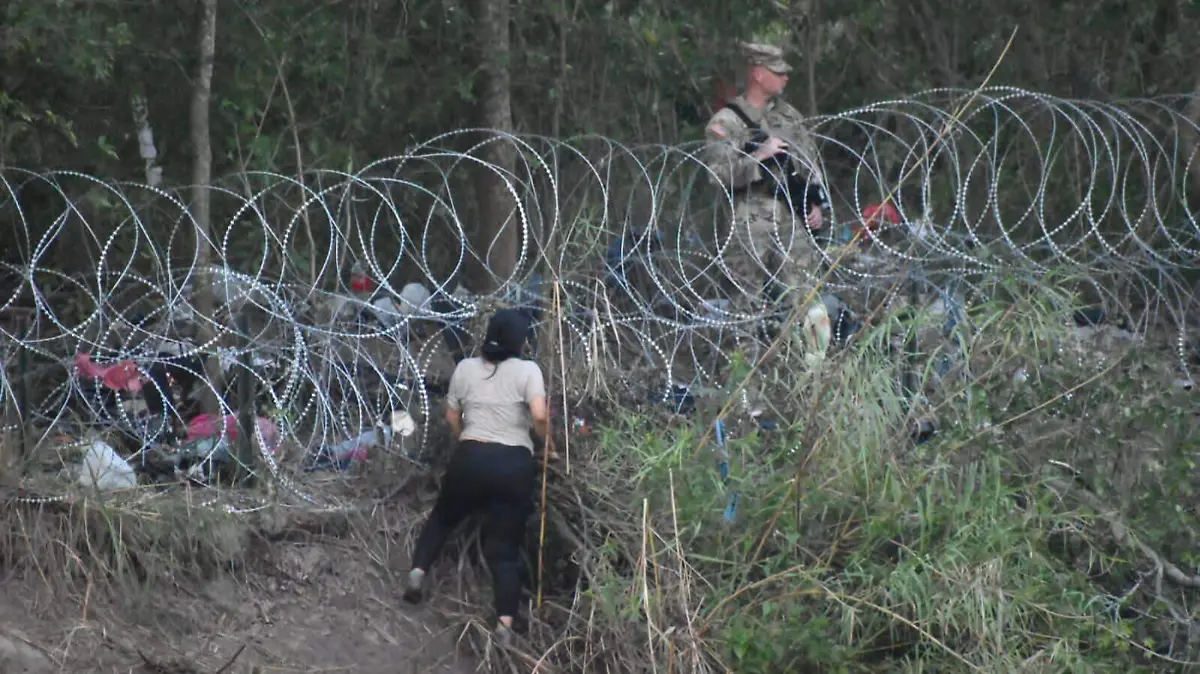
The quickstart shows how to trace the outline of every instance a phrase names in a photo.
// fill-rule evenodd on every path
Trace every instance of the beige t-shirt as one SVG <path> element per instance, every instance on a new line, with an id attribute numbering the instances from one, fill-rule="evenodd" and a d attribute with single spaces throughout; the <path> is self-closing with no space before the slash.
<path id="1" fill-rule="evenodd" d="M 450 408 L 463 411 L 464 425 L 461 438 L 525 447 L 533 452 L 533 444 L 530 432 L 532 424 L 529 403 L 537 397 L 545 395 L 543 375 L 536 362 L 511 357 L 495 366 L 479 357 L 462 360 L 453 372 L 446 401 Z"/>

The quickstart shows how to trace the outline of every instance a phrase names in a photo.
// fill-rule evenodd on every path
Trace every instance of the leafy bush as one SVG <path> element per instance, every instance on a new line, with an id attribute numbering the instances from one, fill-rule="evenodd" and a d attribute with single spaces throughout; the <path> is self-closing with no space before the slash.
<path id="1" fill-rule="evenodd" d="M 998 299 L 972 308 L 962 356 L 939 379 L 934 373 L 953 341 L 935 335 L 944 318 L 919 312 L 905 324 L 891 317 L 830 359 L 816 378 L 788 370 L 787 358 L 748 377 L 766 390 L 778 428 L 767 432 L 736 403 L 725 409 L 729 477 L 722 481 L 716 463 L 712 403 L 681 419 L 652 406 L 633 413 L 626 400 L 592 438 L 573 438 L 569 457 L 549 478 L 544 597 L 531 637 L 547 661 L 570 671 L 825 671 L 1051 671 L 1108 672 L 1159 671 L 1196 656 L 1186 641 L 1188 589 L 1161 572 L 1171 561 L 1193 570 L 1196 425 L 1184 394 L 1169 388 L 1175 357 L 1166 337 L 1124 343 L 1111 325 L 1081 331 L 1063 313 L 1073 298 L 1046 290 L 1070 285 L 1026 283 L 998 276 L 985 294 Z M 908 367 L 926 381 L 924 401 L 911 405 L 898 383 Z M 897 358 L 893 347 L 915 329 L 923 334 L 919 358 Z M 939 419 L 939 431 L 929 442 L 914 443 L 911 428 L 929 414 Z M 724 394 L 733 401 L 747 368 L 735 362 Z M 731 522 L 723 516 L 736 493 L 738 510 Z"/>

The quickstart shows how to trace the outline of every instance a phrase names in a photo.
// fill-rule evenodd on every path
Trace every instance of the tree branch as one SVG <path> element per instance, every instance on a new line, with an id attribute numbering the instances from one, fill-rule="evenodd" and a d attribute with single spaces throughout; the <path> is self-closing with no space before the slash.
<path id="1" fill-rule="evenodd" d="M 1073 492 L 1085 504 L 1094 510 L 1099 517 L 1107 522 L 1115 542 L 1122 547 L 1140 552 L 1145 557 L 1154 563 L 1158 574 L 1177 585 L 1188 588 L 1200 588 L 1200 575 L 1190 575 L 1179 568 L 1137 537 L 1114 509 L 1108 506 L 1096 495 L 1082 487 L 1060 479 L 1051 479 L 1046 483 L 1060 492 Z"/>

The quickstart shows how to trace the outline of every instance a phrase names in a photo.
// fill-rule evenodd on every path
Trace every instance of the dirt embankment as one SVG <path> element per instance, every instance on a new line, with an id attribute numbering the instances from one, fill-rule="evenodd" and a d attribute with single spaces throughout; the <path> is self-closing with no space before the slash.
<path id="1" fill-rule="evenodd" d="M 460 617 L 445 601 L 417 609 L 400 601 L 398 580 L 407 568 L 407 544 L 426 509 L 425 498 L 409 495 L 402 503 L 366 510 L 352 517 L 304 515 L 234 516 L 199 513 L 193 518 L 101 510 L 89 505 L 8 503 L 1 561 L 6 573 L 0 583 L 0 673 L 39 674 L 54 672 L 231 674 L 256 672 L 455 673 L 473 671 L 473 656 L 460 646 L 460 636 L 482 626 L 471 621 L 486 614 L 464 606 Z M 154 540 L 154 549 L 133 547 Z M 163 531 L 168 524 L 181 528 L 173 533 Z"/>

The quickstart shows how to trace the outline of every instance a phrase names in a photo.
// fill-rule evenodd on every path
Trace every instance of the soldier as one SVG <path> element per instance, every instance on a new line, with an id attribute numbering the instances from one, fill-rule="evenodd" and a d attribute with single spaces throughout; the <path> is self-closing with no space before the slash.
<path id="1" fill-rule="evenodd" d="M 792 67 L 783 59 L 782 50 L 770 44 L 741 44 L 749 69 L 745 91 L 715 113 L 706 126 L 705 162 L 715 179 L 730 196 L 734 213 L 732 235 L 721 257 L 736 289 L 755 298 L 765 290 L 767 303 L 777 303 L 786 293 L 791 306 L 812 295 L 801 325 L 806 347 L 805 359 L 813 366 L 823 358 L 830 335 L 829 317 L 823 302 L 813 291 L 821 260 L 809 230 L 819 230 L 823 224 L 823 210 L 826 200 L 815 144 L 804 126 L 804 118 L 796 109 L 780 98 Z M 778 306 L 776 317 L 787 310 Z"/>

